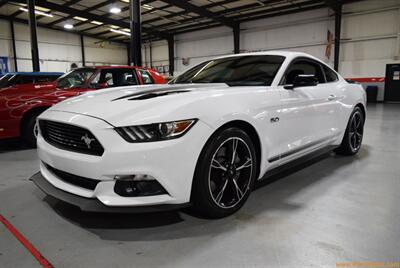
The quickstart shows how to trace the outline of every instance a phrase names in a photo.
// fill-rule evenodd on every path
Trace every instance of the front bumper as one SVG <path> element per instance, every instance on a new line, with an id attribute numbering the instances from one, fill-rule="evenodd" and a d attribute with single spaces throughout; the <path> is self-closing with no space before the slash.
<path id="1" fill-rule="evenodd" d="M 40 166 L 41 176 L 53 187 L 76 197 L 73 204 L 80 206 L 79 203 L 87 204 L 88 200 L 98 202 L 104 206 L 117 210 L 121 208 L 169 205 L 186 206 L 190 201 L 191 186 L 197 161 L 203 147 L 213 130 L 203 122 L 199 121 L 183 136 L 177 139 L 159 142 L 137 143 L 128 143 L 115 131 L 111 125 L 99 119 L 84 115 L 57 111 L 46 111 L 38 119 L 50 120 L 84 127 L 91 131 L 104 148 L 103 156 L 97 156 L 63 150 L 51 145 L 39 134 L 37 139 L 38 153 L 41 162 Z M 115 183 L 114 176 L 134 175 L 135 174 L 146 174 L 155 178 L 169 194 L 163 194 L 151 196 L 129 197 L 119 196 L 114 190 Z M 56 169 L 75 175 L 100 181 L 95 188 L 91 190 L 66 182 L 48 169 L 44 163 Z M 55 197 L 64 201 L 63 198 Z"/>
<path id="2" fill-rule="evenodd" d="M 40 172 L 38 172 L 30 178 L 44 193 L 57 199 L 75 206 L 79 207 L 82 211 L 89 212 L 119 213 L 146 213 L 167 211 L 183 209 L 191 205 L 190 203 L 165 205 L 147 206 L 125 207 L 110 207 L 103 204 L 98 199 L 86 198 L 69 193 L 59 189 L 55 187 L 44 178 Z"/>

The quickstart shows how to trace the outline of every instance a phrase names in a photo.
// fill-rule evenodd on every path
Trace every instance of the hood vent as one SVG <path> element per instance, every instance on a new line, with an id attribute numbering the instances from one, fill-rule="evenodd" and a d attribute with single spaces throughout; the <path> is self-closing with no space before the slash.
<path id="1" fill-rule="evenodd" d="M 155 92 L 150 93 L 146 93 L 141 95 L 137 97 L 130 98 L 127 100 L 145 100 L 154 98 L 164 96 L 175 94 L 184 93 L 184 92 L 188 92 L 188 90 L 181 90 L 179 91 L 175 91 L 159 92 L 155 93 Z"/>

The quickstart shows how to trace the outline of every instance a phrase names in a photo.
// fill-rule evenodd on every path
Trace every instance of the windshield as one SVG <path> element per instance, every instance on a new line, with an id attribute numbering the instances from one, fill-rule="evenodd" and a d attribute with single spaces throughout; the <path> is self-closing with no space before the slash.
<path id="1" fill-rule="evenodd" d="M 82 88 L 87 87 L 87 82 L 90 77 L 96 72 L 96 69 L 90 68 L 80 68 L 82 69 L 77 69 L 70 72 L 60 77 L 57 81 L 57 87 L 62 89 L 75 88 Z"/>
<path id="2" fill-rule="evenodd" d="M 0 77 L 0 88 L 3 88 L 8 87 L 12 85 L 12 81 L 14 80 L 15 75 L 9 74 L 4 75 L 1 79 Z"/>
<path id="3" fill-rule="evenodd" d="M 254 55 L 250 56 L 238 56 L 213 60 L 205 62 L 189 70 L 170 82 L 173 84 L 196 83 L 225 83 L 231 86 L 270 86 L 285 58 L 283 56 L 261 55 Z"/>

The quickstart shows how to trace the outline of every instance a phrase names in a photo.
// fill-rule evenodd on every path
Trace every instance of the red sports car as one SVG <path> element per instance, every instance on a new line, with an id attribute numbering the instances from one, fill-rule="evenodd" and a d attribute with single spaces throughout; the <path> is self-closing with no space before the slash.
<path id="1" fill-rule="evenodd" d="M 94 67 L 84 67 L 76 69 L 60 77 L 54 82 L 41 83 L 33 85 L 32 84 L 19 85 L 18 89 L 14 86 L 0 87 L 0 139 L 21 137 L 30 146 L 36 146 L 36 117 L 46 109 L 55 104 L 68 98 L 82 94 L 89 91 L 105 88 L 133 85 L 158 84 L 163 84 L 167 82 L 161 75 L 154 70 L 140 67 L 120 66 L 98 66 Z"/>

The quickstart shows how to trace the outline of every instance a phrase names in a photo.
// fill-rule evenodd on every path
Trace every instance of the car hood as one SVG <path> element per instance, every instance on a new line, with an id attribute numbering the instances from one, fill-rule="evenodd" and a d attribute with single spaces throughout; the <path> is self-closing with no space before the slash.
<path id="1" fill-rule="evenodd" d="M 177 84 L 175 85 L 160 85 L 144 86 L 124 87 L 100 90 L 95 92 L 89 92 L 77 97 L 72 98 L 62 102 L 50 108 L 50 111 L 60 111 L 86 115 L 102 119 L 115 126 L 121 126 L 131 124 L 141 124 L 183 119 L 188 116 L 195 116 L 190 114 L 190 105 L 205 98 L 212 97 L 214 94 L 221 95 L 221 90 L 230 89 L 226 84 Z M 179 110 L 184 111 L 184 114 L 176 112 Z M 175 118 L 178 116 L 182 116 L 182 118 Z"/>

